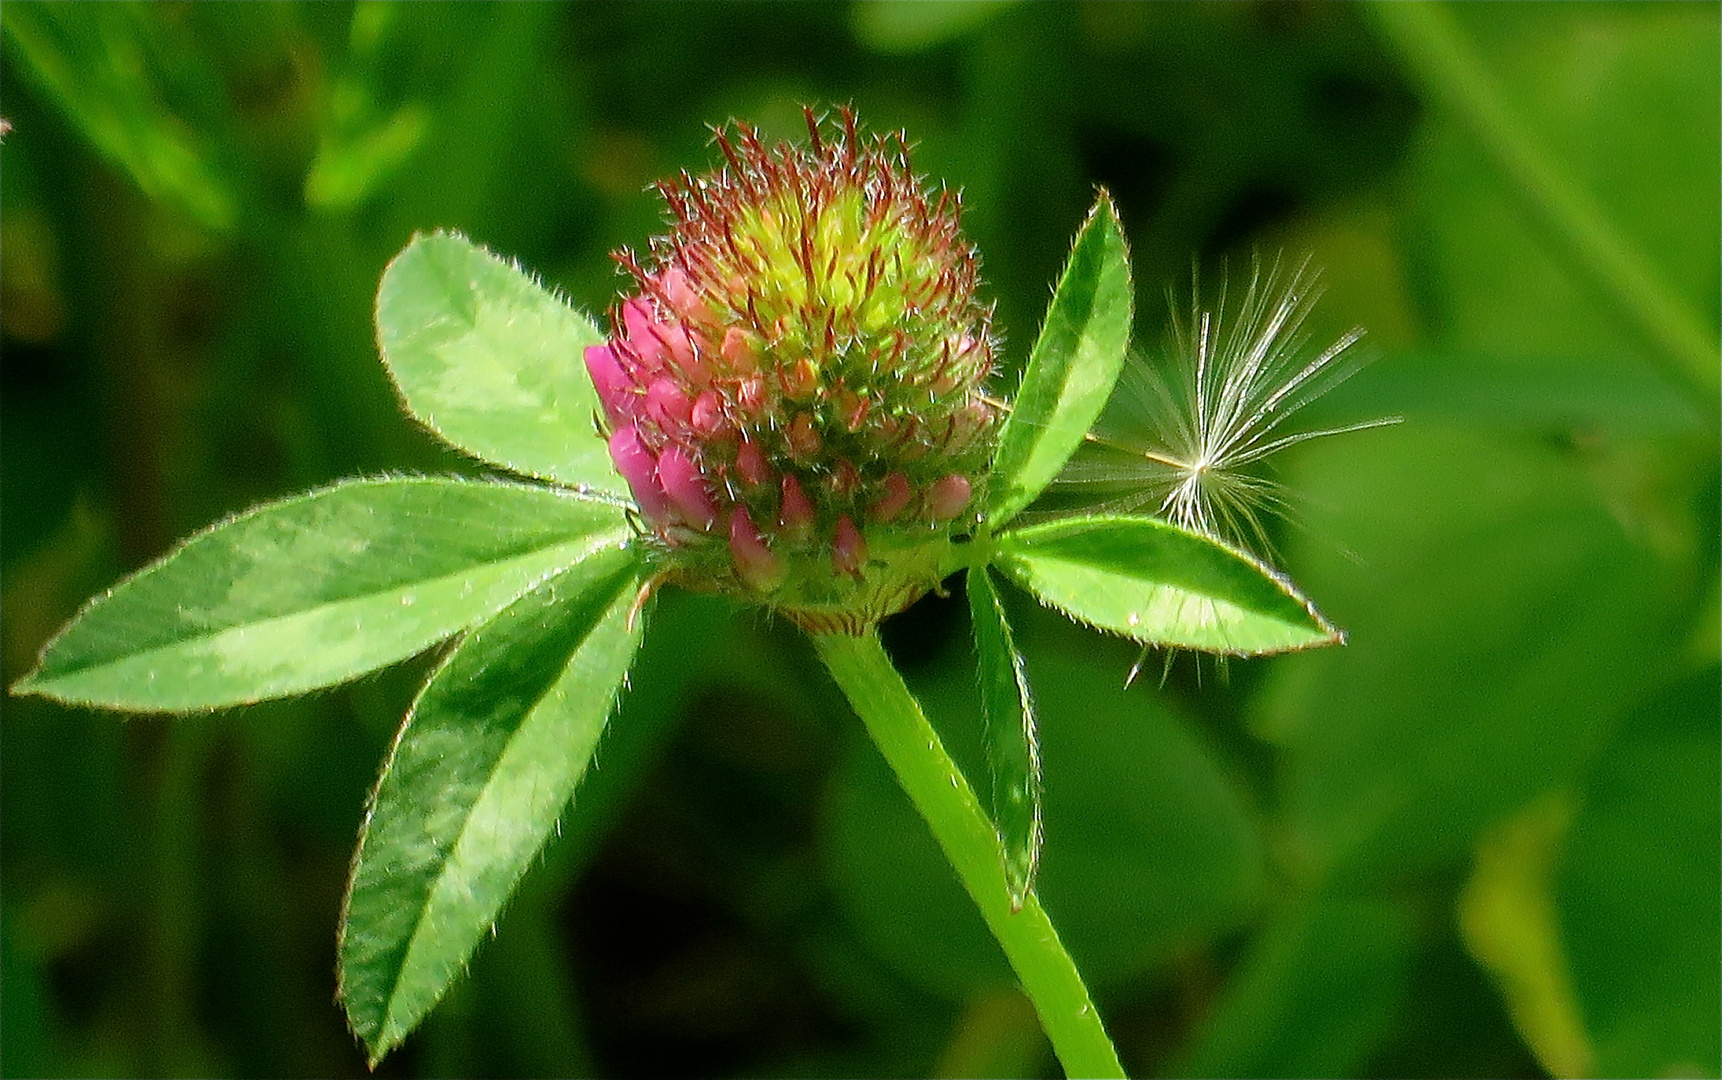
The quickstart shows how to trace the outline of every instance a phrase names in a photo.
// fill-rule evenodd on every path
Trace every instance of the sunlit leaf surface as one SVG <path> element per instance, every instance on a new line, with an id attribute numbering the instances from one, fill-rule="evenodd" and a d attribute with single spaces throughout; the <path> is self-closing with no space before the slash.
<path id="1" fill-rule="evenodd" d="M 1058 285 L 1001 434 L 989 497 L 988 518 L 996 529 L 1031 502 L 1055 478 L 1101 412 L 1120 374 L 1131 329 L 1133 300 L 1128 253 L 1112 199 L 1103 193 L 1083 225 Z"/>
<path id="2" fill-rule="evenodd" d="M 195 536 L 166 556 L 94 600 L 45 650 L 38 667 L 14 688 L 74 702 L 137 710 L 174 711 L 238 704 L 328 686 L 407 657 L 487 617 L 544 578 L 594 555 L 619 551 L 631 534 L 618 504 L 526 485 L 423 478 L 355 481 L 265 505 Z"/>
<path id="3" fill-rule="evenodd" d="M 1289 583 L 1237 551 L 1154 518 L 1118 515 L 1077 518 L 1015 530 L 999 540 L 999 566 L 1014 580 L 1042 600 L 1085 623 L 1148 644 L 1238 655 L 1257 655 L 1336 643 L 1342 638 Z"/>
<path id="4" fill-rule="evenodd" d="M 415 704 L 384 770 L 366 820 L 346 907 L 340 947 L 340 994 L 355 1030 L 366 1043 L 374 1063 L 403 1038 L 438 1000 L 489 928 L 552 829 L 589 764 L 639 640 L 640 624 L 630 617 L 638 585 L 631 553 L 614 549 L 548 581 L 464 639 L 433 676 Z"/>
<path id="5" fill-rule="evenodd" d="M 593 426 L 600 406 L 583 361 L 583 348 L 605 340 L 599 329 L 515 265 L 454 234 L 440 233 L 416 238 L 386 269 L 377 298 L 377 330 L 383 357 L 412 414 L 445 439 L 469 453 L 524 474 L 601 489 L 621 490 L 604 443 Z"/>

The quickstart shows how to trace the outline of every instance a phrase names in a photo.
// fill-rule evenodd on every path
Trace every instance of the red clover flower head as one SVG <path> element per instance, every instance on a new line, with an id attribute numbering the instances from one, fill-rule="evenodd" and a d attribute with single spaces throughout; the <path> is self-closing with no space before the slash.
<path id="1" fill-rule="evenodd" d="M 972 526 L 998 423 L 982 386 L 993 366 L 992 308 L 975 299 L 977 256 L 958 231 L 958 199 L 948 190 L 931 197 L 911 170 L 903 136 L 863 136 L 847 108 L 832 132 L 808 109 L 808 143 L 768 145 L 744 123 L 715 132 L 727 166 L 658 184 L 670 212 L 670 233 L 654 240 L 645 266 L 628 250 L 616 255 L 639 289 L 612 312 L 610 341 L 587 349 L 584 358 L 602 403 L 610 455 L 635 496 L 641 526 L 662 556 L 665 578 L 696 588 L 725 591 L 770 605 L 812 631 L 857 631 L 906 606 L 938 582 L 947 541 Z"/>

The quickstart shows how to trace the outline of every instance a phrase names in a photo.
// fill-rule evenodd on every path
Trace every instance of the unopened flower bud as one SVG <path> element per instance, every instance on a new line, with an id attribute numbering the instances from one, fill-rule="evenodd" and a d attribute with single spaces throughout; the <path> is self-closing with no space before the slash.
<path id="1" fill-rule="evenodd" d="M 836 131 L 824 128 L 809 111 L 809 143 L 768 145 L 745 124 L 716 133 L 727 164 L 714 173 L 659 184 L 672 215 L 670 233 L 652 242 L 648 261 L 618 253 L 639 290 L 613 313 L 611 340 L 584 355 L 610 431 L 611 457 L 634 494 L 642 524 L 659 549 L 667 576 L 689 586 L 730 592 L 770 605 L 810 629 L 856 631 L 905 606 L 937 582 L 952 535 L 961 532 L 990 459 L 998 419 L 982 388 L 994 362 L 989 307 L 975 299 L 976 256 L 958 232 L 956 197 L 947 192 L 931 198 L 910 170 L 901 138 L 863 137 L 846 110 Z"/>

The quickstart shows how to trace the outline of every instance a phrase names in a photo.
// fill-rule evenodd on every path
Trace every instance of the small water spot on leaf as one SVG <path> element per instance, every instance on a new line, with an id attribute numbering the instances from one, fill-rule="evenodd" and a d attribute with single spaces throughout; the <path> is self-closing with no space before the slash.
<path id="1" fill-rule="evenodd" d="M 1139 625 L 1140 621 L 1140 617 L 1138 613 L 1134 612 L 1130 612 L 1127 616 L 1127 625 L 1131 627 L 1135 627 Z"/>
<path id="2" fill-rule="evenodd" d="M 416 602 L 416 596 L 410 593 L 404 593 L 399 599 L 400 605 L 404 607 L 411 606 Z"/>

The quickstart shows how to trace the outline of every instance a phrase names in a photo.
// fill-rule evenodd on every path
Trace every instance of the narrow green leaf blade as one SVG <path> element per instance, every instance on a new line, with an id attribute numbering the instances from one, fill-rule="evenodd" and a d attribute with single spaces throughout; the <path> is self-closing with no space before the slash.
<path id="1" fill-rule="evenodd" d="M 1149 644 L 1235 655 L 1259 655 L 1339 643 L 1343 638 L 1290 583 L 1250 557 L 1210 539 L 1147 516 L 1105 515 L 1059 521 L 1015 530 L 999 539 L 996 562 L 1009 577 L 1044 601 L 1080 621 Z"/>
<path id="2" fill-rule="evenodd" d="M 624 490 L 593 424 L 600 405 L 584 364 L 584 348 L 606 340 L 600 329 L 517 267 L 457 234 L 438 233 L 416 237 L 386 268 L 379 288 L 376 316 L 379 345 L 385 363 L 412 415 L 457 448 L 522 474 L 610 491 Z"/>
<path id="3" fill-rule="evenodd" d="M 464 640 L 433 675 L 410 712 L 380 778 L 364 827 L 347 897 L 339 946 L 339 994 L 355 1032 L 366 1044 L 373 1066 L 414 1028 L 454 980 L 553 829 L 589 763 L 639 643 L 639 625 L 631 618 L 638 580 L 632 554 L 618 549 L 588 560 L 534 590 Z"/>
<path id="4" fill-rule="evenodd" d="M 987 566 L 972 567 L 966 577 L 979 669 L 985 747 L 991 783 L 993 815 L 1001 839 L 1004 866 L 1014 909 L 1020 909 L 1034 882 L 1042 840 L 1040 760 L 1034 706 L 1024 665 Z"/>
<path id="5" fill-rule="evenodd" d="M 1110 395 L 1122 368 L 1132 322 L 1133 297 L 1127 249 L 1116 211 L 1108 195 L 1102 191 L 1076 239 L 1010 413 L 1003 426 L 989 496 L 988 519 L 996 530 L 1035 499 L 1060 471 L 1094 423 Z"/>
<path id="6" fill-rule="evenodd" d="M 492 615 L 548 575 L 598 553 L 621 548 L 631 534 L 620 504 L 535 486 L 438 478 L 353 480 L 253 509 L 196 535 L 159 560 L 90 602 L 45 649 L 38 666 L 12 689 L 77 703 L 141 711 L 181 711 L 245 703 L 330 686 L 412 655 Z"/>

